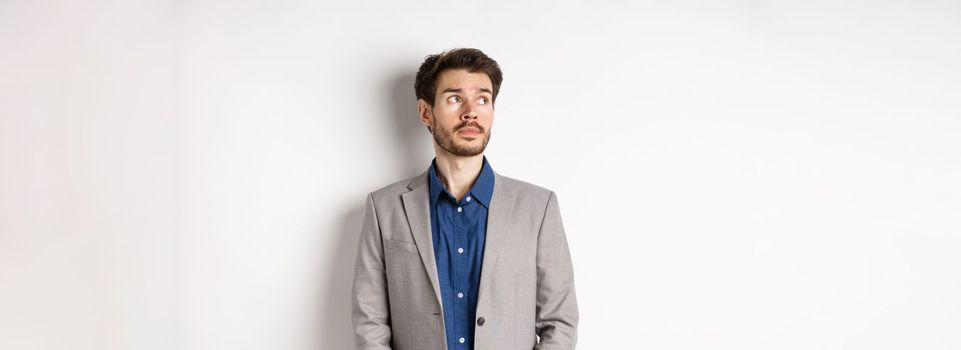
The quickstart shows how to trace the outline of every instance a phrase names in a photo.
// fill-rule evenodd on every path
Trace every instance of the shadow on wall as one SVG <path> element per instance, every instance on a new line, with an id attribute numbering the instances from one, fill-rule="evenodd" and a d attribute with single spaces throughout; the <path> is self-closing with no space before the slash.
<path id="1" fill-rule="evenodd" d="M 358 240 L 366 204 L 366 192 L 356 194 L 356 205 L 346 211 L 337 227 L 336 240 L 327 240 L 337 244 L 327 250 L 327 257 L 333 260 L 328 263 L 327 279 L 323 280 L 319 290 L 326 292 L 326 299 L 321 303 L 320 318 L 324 329 L 318 330 L 320 349 L 354 349 L 354 334 L 350 318 L 351 302 L 351 288 Z M 384 151 L 396 152 L 398 159 L 398 169 L 384 169 L 385 172 L 396 175 L 391 182 L 416 175 L 426 170 L 429 165 L 423 159 L 430 159 L 433 150 L 423 147 L 423 139 L 429 139 L 426 128 L 417 119 L 417 106 L 413 88 L 415 76 L 413 72 L 402 72 L 394 75 L 395 79 L 390 80 L 385 92 L 386 98 L 392 104 L 390 110 L 390 120 L 385 122 L 394 127 L 387 130 L 396 130 L 393 149 Z M 377 189 L 372 187 L 368 192 Z"/>

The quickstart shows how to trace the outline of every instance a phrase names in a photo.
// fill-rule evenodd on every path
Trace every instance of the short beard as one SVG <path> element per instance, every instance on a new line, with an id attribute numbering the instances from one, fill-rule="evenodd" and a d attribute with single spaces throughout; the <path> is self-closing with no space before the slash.
<path id="1" fill-rule="evenodd" d="M 490 132 L 479 125 L 475 122 L 463 122 L 449 132 L 437 127 L 435 118 L 432 129 L 435 142 L 444 150 L 454 155 L 464 157 L 470 157 L 482 154 L 486 148 L 490 138 Z M 459 145 L 454 142 L 454 134 L 456 131 L 469 126 L 479 129 L 478 137 L 483 137 L 483 143 L 479 146 L 465 146 Z"/>

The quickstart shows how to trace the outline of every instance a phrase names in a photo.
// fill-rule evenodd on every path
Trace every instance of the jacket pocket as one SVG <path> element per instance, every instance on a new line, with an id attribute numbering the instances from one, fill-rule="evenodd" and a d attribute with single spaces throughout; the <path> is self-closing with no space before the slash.
<path id="1" fill-rule="evenodd" d="M 384 244 L 385 248 L 397 251 L 406 252 L 411 253 L 418 254 L 417 246 L 413 243 L 406 242 L 394 240 L 389 238 L 384 238 Z"/>

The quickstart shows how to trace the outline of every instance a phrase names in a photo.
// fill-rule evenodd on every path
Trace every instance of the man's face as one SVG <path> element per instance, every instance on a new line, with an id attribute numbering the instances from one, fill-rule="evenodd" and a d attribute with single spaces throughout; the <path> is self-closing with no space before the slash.
<path id="1" fill-rule="evenodd" d="M 493 90 L 491 81 L 484 72 L 469 72 L 464 69 L 442 71 L 438 78 L 434 105 L 430 107 L 424 99 L 418 101 L 421 122 L 431 127 L 435 142 L 444 150 L 456 156 L 475 156 L 483 153 L 490 138 L 490 130 L 493 120 Z"/>

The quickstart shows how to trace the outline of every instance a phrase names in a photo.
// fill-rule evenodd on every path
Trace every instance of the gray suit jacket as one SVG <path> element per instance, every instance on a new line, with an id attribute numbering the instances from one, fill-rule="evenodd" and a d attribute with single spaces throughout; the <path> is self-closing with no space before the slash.
<path id="1" fill-rule="evenodd" d="M 490 350 L 573 349 L 576 343 L 578 318 L 572 264 L 556 195 L 553 191 L 495 173 L 495 186 L 489 206 L 486 239 L 476 313 L 474 350 Z M 389 185 L 368 194 L 365 214 L 357 252 L 352 293 L 352 318 L 357 349 L 440 350 L 446 349 L 445 330 L 430 223 L 428 171 L 417 176 Z"/>

